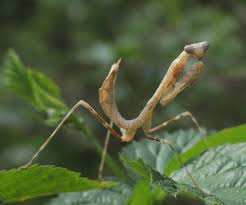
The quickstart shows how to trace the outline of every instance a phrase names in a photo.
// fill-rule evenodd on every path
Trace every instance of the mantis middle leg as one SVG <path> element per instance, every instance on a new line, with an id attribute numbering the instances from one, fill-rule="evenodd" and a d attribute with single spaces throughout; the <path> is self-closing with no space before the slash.
<path id="1" fill-rule="evenodd" d="M 194 116 L 193 116 L 191 112 L 187 111 L 184 111 L 186 112 L 183 112 L 179 114 L 174 117 L 171 118 L 155 127 L 150 129 L 148 132 L 151 133 L 158 131 L 164 128 L 170 124 L 170 123 L 175 122 L 186 117 L 192 118 L 191 119 L 194 123 L 200 132 L 202 132 L 202 130 Z"/>

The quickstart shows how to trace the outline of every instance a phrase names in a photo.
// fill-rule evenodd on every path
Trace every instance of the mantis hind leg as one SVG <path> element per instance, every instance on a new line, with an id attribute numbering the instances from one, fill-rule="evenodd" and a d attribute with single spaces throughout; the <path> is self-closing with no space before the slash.
<path id="1" fill-rule="evenodd" d="M 88 103 L 82 100 L 81 100 L 75 104 L 68 112 L 51 134 L 47 139 L 40 147 L 37 151 L 33 156 L 29 162 L 22 167 L 23 168 L 25 168 L 31 165 L 32 163 L 45 148 L 57 132 L 62 126 L 72 113 L 80 106 L 81 106 L 88 110 L 103 126 L 114 136 L 120 139 L 121 137 L 121 135 L 120 135 L 101 117 Z"/>

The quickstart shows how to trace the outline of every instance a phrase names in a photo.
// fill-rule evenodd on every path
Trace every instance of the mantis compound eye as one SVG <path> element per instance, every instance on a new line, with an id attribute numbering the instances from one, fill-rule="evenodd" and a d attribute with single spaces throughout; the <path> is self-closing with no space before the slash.
<path id="1" fill-rule="evenodd" d="M 184 48 L 185 51 L 189 54 L 191 54 L 197 57 L 199 61 L 200 60 L 203 58 L 204 54 L 208 48 L 209 47 L 209 43 L 207 41 L 203 41 L 203 42 L 187 45 Z"/>

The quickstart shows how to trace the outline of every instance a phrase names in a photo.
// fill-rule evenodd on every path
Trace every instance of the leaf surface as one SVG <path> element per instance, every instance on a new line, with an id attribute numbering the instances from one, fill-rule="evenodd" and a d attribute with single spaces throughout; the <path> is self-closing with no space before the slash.
<path id="1" fill-rule="evenodd" d="M 75 172 L 62 168 L 51 166 L 45 166 L 33 165 L 33 166 L 26 168 L 13 169 L 9 170 L 5 170 L 0 172 L 0 201 L 7 202 L 12 202 L 21 201 L 32 198 L 40 196 L 44 196 L 62 193 L 67 192 L 84 191 L 92 189 L 111 186 L 116 184 L 113 182 L 106 182 L 108 181 L 100 182 L 80 177 L 80 173 Z"/>
<path id="2" fill-rule="evenodd" d="M 158 142 L 147 139 L 144 139 L 140 141 L 134 141 L 124 148 L 122 152 L 127 155 L 128 158 L 132 160 L 136 159 L 140 159 L 142 160 L 153 168 L 163 174 L 163 171 L 167 165 L 168 161 L 175 156 L 175 153 L 170 149 L 169 145 L 162 144 Z M 202 138 L 202 134 L 197 131 L 193 129 L 190 129 L 185 131 L 183 130 L 176 131 L 172 133 L 162 132 L 159 136 L 168 140 L 172 143 L 172 145 L 177 153 L 180 153 L 185 151 L 192 147 L 192 146 Z"/>
<path id="3" fill-rule="evenodd" d="M 184 164 L 189 162 L 190 160 L 194 159 L 200 155 L 207 150 L 214 147 L 228 143 L 235 144 L 235 143 L 246 142 L 246 124 L 245 124 L 231 128 L 225 129 L 209 136 L 208 136 L 206 141 L 202 139 L 195 144 L 189 149 L 188 150 L 184 150 L 179 156 L 179 157 Z M 165 169 L 165 174 L 169 176 L 172 172 L 181 167 L 181 165 L 177 159 L 177 157 L 173 157 L 168 163 Z"/>
<path id="4" fill-rule="evenodd" d="M 60 91 L 57 85 L 54 83 L 47 77 L 43 74 L 39 72 L 29 68 L 23 65 L 19 58 L 15 53 L 15 52 L 11 50 L 6 58 L 4 66 L 5 70 L 4 77 L 4 84 L 8 87 L 19 96 L 20 96 L 30 103 L 39 111 L 46 111 L 49 109 L 66 109 L 66 105 L 64 104 L 60 95 Z"/>
<path id="5" fill-rule="evenodd" d="M 154 204 L 154 200 L 157 193 L 158 195 L 158 191 L 153 192 L 150 187 L 149 182 L 145 180 L 139 180 L 135 185 L 134 189 L 131 196 L 125 205 L 150 205 Z"/>
<path id="6" fill-rule="evenodd" d="M 240 143 L 236 144 L 231 144 L 223 145 L 205 152 L 202 156 L 188 164 L 187 168 L 195 179 L 196 181 L 202 189 L 211 194 L 213 194 L 220 198 L 225 204 L 230 205 L 242 205 L 246 204 L 246 143 Z M 190 180 L 187 175 L 184 169 L 180 169 L 173 173 L 172 178 L 177 181 L 182 183 L 191 184 Z"/>
<path id="7" fill-rule="evenodd" d="M 120 182 L 119 183 L 119 184 L 115 186 L 111 187 L 93 190 L 83 192 L 79 193 L 68 193 L 62 194 L 59 196 L 51 200 L 47 205 L 110 205 L 122 205 L 126 202 L 130 195 L 132 190 L 132 186 L 126 183 Z"/>
<path id="8" fill-rule="evenodd" d="M 141 176 L 146 180 L 149 180 L 150 183 L 161 188 L 166 194 L 165 196 L 171 196 L 175 197 L 180 196 L 186 196 L 191 197 L 195 199 L 200 199 L 198 200 L 203 201 L 208 205 L 224 205 L 225 203 L 215 195 L 211 195 L 206 193 L 195 187 L 188 184 L 182 183 L 180 183 L 174 180 L 169 177 L 162 175 L 151 167 L 143 162 L 142 160 L 130 160 L 125 156 L 127 155 L 121 155 L 121 159 L 125 165 L 127 167 L 131 169 L 135 172 Z M 142 170 L 140 172 L 139 169 L 141 166 Z"/>

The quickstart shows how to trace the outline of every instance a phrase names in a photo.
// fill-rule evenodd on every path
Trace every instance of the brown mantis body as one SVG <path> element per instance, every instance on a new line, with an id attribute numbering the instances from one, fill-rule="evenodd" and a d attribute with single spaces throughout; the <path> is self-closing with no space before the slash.
<path id="1" fill-rule="evenodd" d="M 179 76 L 183 70 L 188 60 L 191 55 L 195 56 L 197 59 L 201 59 L 208 46 L 208 42 L 204 42 L 200 43 L 187 46 L 185 50 L 173 62 L 170 66 L 167 72 L 159 86 L 152 97 L 149 100 L 146 105 L 140 113 L 135 119 L 129 120 L 124 119 L 121 115 L 118 110 L 114 99 L 115 93 L 115 84 L 117 76 L 119 69 L 120 60 L 115 64 L 113 64 L 109 73 L 99 90 L 99 101 L 106 115 L 120 128 L 122 133 L 121 140 L 127 142 L 131 141 L 134 137 L 138 129 L 142 127 L 146 135 L 150 137 L 150 134 L 159 129 L 155 128 L 151 129 L 152 114 L 154 109 L 159 102 L 164 106 L 174 99 L 176 96 L 197 79 L 201 71 L 203 64 L 201 61 L 199 61 L 193 65 L 191 69 L 184 76 L 181 80 L 177 82 Z M 193 118 L 196 124 L 198 123 Z"/>
<path id="2" fill-rule="evenodd" d="M 208 49 L 208 43 L 204 42 L 198 43 L 186 46 L 179 56 L 173 61 L 159 86 L 153 95 L 148 101 L 143 109 L 136 118 L 129 120 L 124 119 L 118 110 L 115 100 L 115 84 L 119 68 L 120 60 L 111 67 L 110 71 L 99 90 L 99 101 L 104 112 L 117 127 L 120 128 L 121 134 L 116 131 L 86 102 L 82 100 L 75 104 L 44 143 L 39 149 L 28 163 L 24 167 L 29 166 L 36 158 L 54 136 L 55 134 L 71 114 L 75 111 L 77 107 L 82 106 L 88 110 L 111 134 L 125 142 L 130 142 L 134 137 L 138 129 L 142 127 L 147 137 L 153 140 L 159 141 L 162 143 L 170 144 L 167 140 L 153 136 L 152 133 L 161 129 L 170 123 L 183 117 L 189 116 L 199 128 L 198 124 L 194 117 L 187 111 L 151 129 L 152 113 L 158 102 L 164 106 L 170 102 L 180 93 L 197 79 L 203 67 L 202 59 L 206 50 Z M 183 70 L 190 57 L 196 58 L 199 62 L 194 63 L 188 71 L 183 73 Z M 179 76 L 183 74 L 183 78 Z"/>

